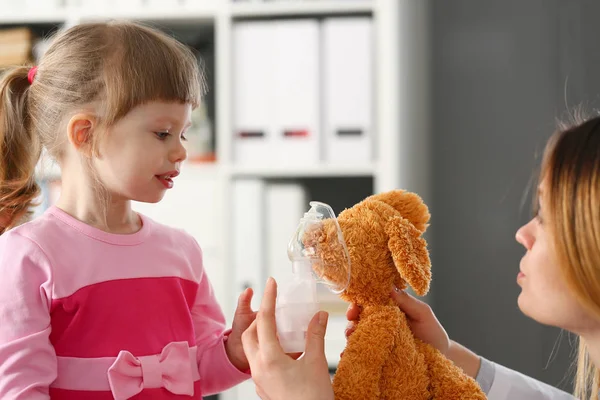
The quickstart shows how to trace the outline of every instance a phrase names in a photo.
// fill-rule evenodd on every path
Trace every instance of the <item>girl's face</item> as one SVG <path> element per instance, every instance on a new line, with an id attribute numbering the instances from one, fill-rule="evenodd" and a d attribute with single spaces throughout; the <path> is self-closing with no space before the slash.
<path id="1" fill-rule="evenodd" d="M 173 187 L 173 180 L 179 173 L 181 166 L 187 155 L 183 143 L 186 131 L 191 125 L 191 104 L 153 101 L 136 107 L 109 129 L 106 138 L 100 143 L 100 157 L 94 158 L 95 168 L 101 181 L 114 198 L 154 203 L 160 201 L 167 190 Z"/>
<path id="2" fill-rule="evenodd" d="M 526 252 L 520 263 L 520 271 L 517 277 L 517 282 L 522 289 L 518 299 L 518 305 L 523 313 L 541 323 L 559 327 L 576 333 L 581 334 L 600 328 L 600 323 L 577 300 L 563 278 L 559 263 L 545 221 L 553 216 L 545 214 L 544 201 L 544 187 L 543 183 L 540 187 L 540 202 L 538 214 L 529 222 L 518 230 L 516 234 L 516 240 L 525 247 Z"/>

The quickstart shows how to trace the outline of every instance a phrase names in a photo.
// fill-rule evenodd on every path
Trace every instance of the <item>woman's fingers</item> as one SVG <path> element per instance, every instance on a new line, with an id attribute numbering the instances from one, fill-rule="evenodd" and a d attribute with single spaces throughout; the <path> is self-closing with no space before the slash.
<path id="1" fill-rule="evenodd" d="M 259 350 L 258 334 L 257 329 L 257 320 L 256 320 L 242 333 L 242 343 L 244 351 L 249 362 L 252 365 L 255 357 Z"/>
<path id="2" fill-rule="evenodd" d="M 277 338 L 277 329 L 275 315 L 277 292 L 277 284 L 273 278 L 269 278 L 266 284 L 265 290 L 257 317 L 257 332 L 259 345 L 266 354 L 275 356 L 281 354 L 282 349 Z"/>
<path id="3" fill-rule="evenodd" d="M 358 321 L 362 310 L 359 306 L 354 303 L 351 303 L 348 307 L 346 314 L 348 320 L 351 321 Z"/>
<path id="4" fill-rule="evenodd" d="M 346 329 L 345 330 L 345 335 L 347 339 L 353 334 L 356 329 L 356 323 L 352 321 L 350 321 L 347 325 Z"/>
<path id="5" fill-rule="evenodd" d="M 425 303 L 417 299 L 404 291 L 400 290 L 391 290 L 391 297 L 402 311 L 406 314 L 409 319 L 416 320 L 421 320 L 426 317 L 428 313 L 432 313 L 430 307 Z"/>

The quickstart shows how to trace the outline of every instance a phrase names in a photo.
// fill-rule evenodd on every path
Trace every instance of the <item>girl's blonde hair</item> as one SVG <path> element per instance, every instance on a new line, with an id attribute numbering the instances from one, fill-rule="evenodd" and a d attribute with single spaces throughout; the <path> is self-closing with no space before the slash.
<path id="1" fill-rule="evenodd" d="M 545 223 L 549 226 L 554 246 L 565 281 L 581 304 L 600 319 L 600 117 L 595 117 L 569 128 L 563 128 L 552 137 L 545 150 L 540 178 L 545 184 L 544 203 L 547 208 Z M 598 399 L 599 370 L 590 359 L 585 341 L 580 338 L 575 394 L 579 399 Z"/>
<path id="2" fill-rule="evenodd" d="M 173 38 L 153 28 L 132 22 L 83 23 L 58 34 L 40 61 L 32 84 L 27 80 L 30 67 L 20 66 L 7 69 L 0 80 L 0 221 L 7 220 L 0 228 L 0 234 L 26 219 L 40 190 L 35 179 L 35 170 L 43 148 L 47 149 L 50 155 L 60 160 L 67 137 L 65 129 L 69 116 L 84 106 L 94 104 L 99 126 L 109 127 L 137 106 L 153 100 L 174 101 L 198 106 L 205 86 L 196 58 L 190 50 Z M 93 136 L 92 145 L 95 152 L 99 138 Z"/>

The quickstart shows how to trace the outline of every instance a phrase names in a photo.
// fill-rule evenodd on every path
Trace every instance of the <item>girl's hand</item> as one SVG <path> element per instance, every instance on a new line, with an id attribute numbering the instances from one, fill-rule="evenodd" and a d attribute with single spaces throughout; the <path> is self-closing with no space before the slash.
<path id="1" fill-rule="evenodd" d="M 251 307 L 251 301 L 254 293 L 250 287 L 240 294 L 232 325 L 232 329 L 228 339 L 225 345 L 227 354 L 232 364 L 241 371 L 247 371 L 249 368 L 249 364 L 243 349 L 242 340 L 242 334 L 253 322 L 256 318 L 257 312 L 253 311 Z"/>

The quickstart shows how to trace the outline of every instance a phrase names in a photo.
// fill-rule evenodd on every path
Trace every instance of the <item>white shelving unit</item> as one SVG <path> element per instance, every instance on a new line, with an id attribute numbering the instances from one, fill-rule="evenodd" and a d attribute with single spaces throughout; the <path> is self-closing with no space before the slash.
<path id="1" fill-rule="evenodd" d="M 232 180 L 250 176 L 283 179 L 326 177 L 373 177 L 375 193 L 399 187 L 418 192 L 427 200 L 429 193 L 428 116 L 429 69 L 428 45 L 428 2 L 424 0 L 324 0 L 271 1 L 185 0 L 180 7 L 139 7 L 120 10 L 116 7 L 100 10 L 83 5 L 92 3 L 86 0 L 67 0 L 65 7 L 37 12 L 35 7 L 19 11 L 3 7 L 9 0 L 0 0 L 0 28 L 18 25 L 71 25 L 86 21 L 110 19 L 132 19 L 175 28 L 182 26 L 210 27 L 214 29 L 216 82 L 214 88 L 210 88 L 215 94 L 216 149 L 218 161 L 214 164 L 194 165 L 181 175 L 202 185 L 210 175 L 210 186 L 193 194 L 199 197 L 211 195 L 216 199 L 214 210 L 178 210 L 189 214 L 188 220 L 198 225 L 205 215 L 216 222 L 211 240 L 211 259 L 213 264 L 208 271 L 218 297 L 230 322 L 235 305 L 232 294 L 231 255 L 227 248 L 232 237 L 229 204 Z M 232 100 L 232 26 L 238 20 L 342 16 L 369 15 L 373 20 L 375 47 L 374 57 L 375 91 L 375 160 L 365 165 L 352 165 L 313 164 L 304 166 L 258 165 L 249 167 L 236 165 L 233 160 Z M 332 321 L 328 338 L 328 359 L 335 364 L 344 345 L 343 330 L 346 321 L 338 319 Z M 227 399 L 250 399 L 254 396 L 232 392 L 220 397 Z M 43 173 L 58 174 L 58 168 L 43 168 Z M 168 194 L 174 200 L 176 191 Z"/>
<path id="2" fill-rule="evenodd" d="M 263 3 L 238 1 L 231 4 L 231 15 L 235 18 L 258 17 L 273 17 L 323 15 L 348 15 L 358 13 L 362 14 L 371 13 L 374 9 L 376 1 L 366 0 L 351 0 L 347 1 L 341 0 L 335 0 L 313 1 L 272 1 Z"/>

